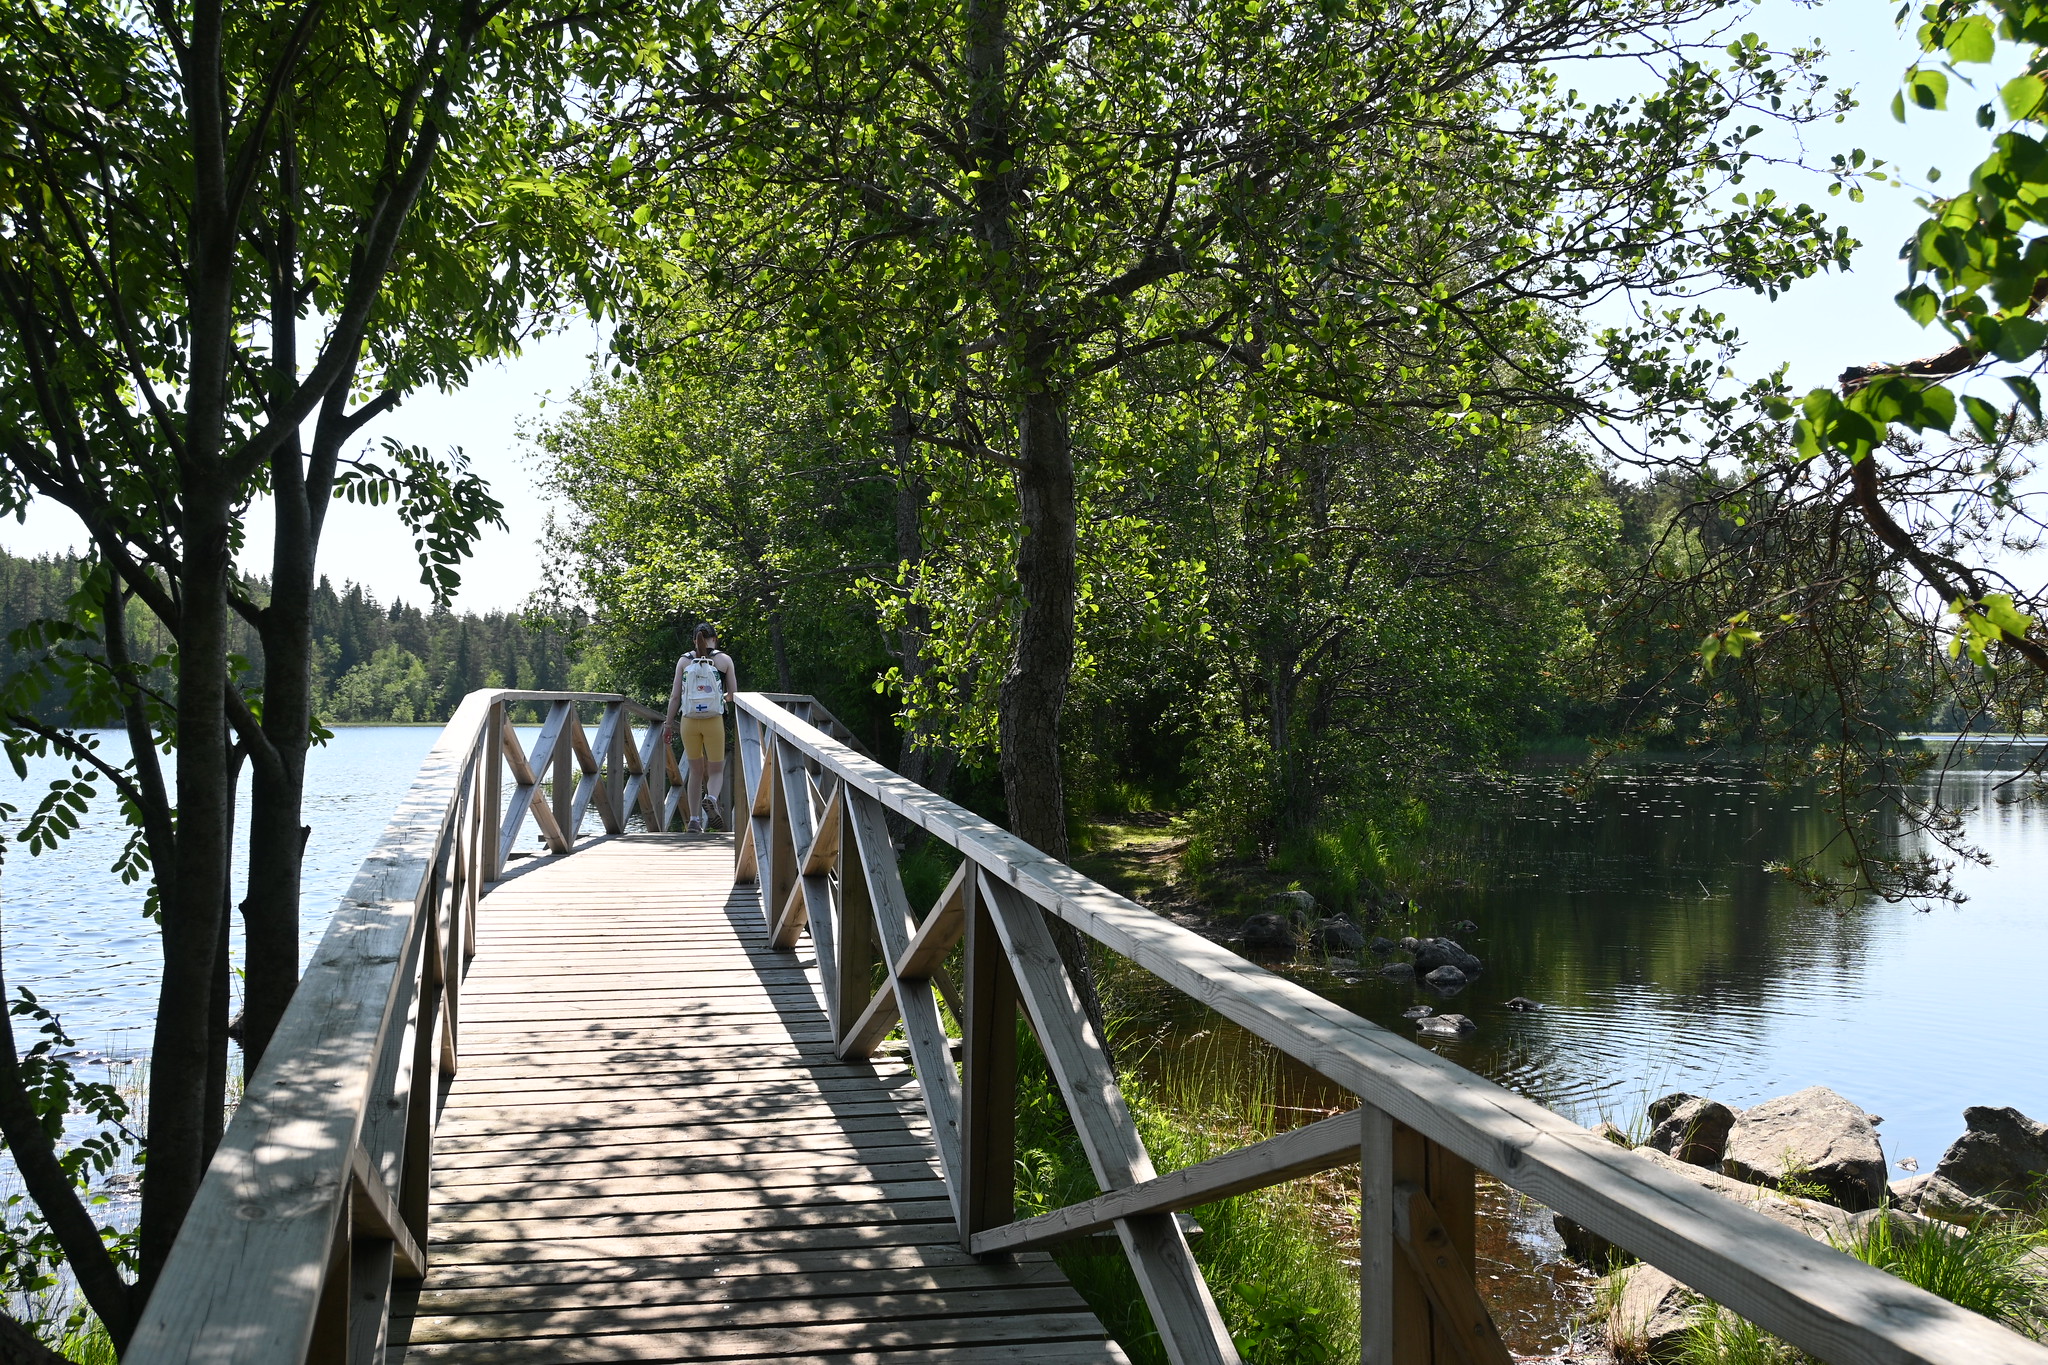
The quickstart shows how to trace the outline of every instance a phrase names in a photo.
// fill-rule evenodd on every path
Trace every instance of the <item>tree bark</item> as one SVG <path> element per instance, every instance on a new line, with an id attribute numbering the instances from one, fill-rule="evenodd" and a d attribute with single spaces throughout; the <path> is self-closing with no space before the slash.
<path id="1" fill-rule="evenodd" d="M 202 1179 L 208 1151 L 208 1134 L 223 1098 L 207 1091 L 213 992 L 221 919 L 229 893 L 228 686 L 230 537 L 233 492 L 215 460 L 187 461 L 181 523 L 185 555 L 180 576 L 176 865 L 162 882 L 162 935 L 164 968 L 151 1053 L 150 1107 L 139 1238 L 138 1302 L 145 1302 Z"/>

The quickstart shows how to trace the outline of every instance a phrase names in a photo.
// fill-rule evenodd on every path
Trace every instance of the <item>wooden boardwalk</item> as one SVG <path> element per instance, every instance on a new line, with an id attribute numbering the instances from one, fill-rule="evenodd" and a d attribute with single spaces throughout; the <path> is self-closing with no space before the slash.
<path id="1" fill-rule="evenodd" d="M 478 909 L 478 952 L 462 991 L 461 1060 L 434 1143 L 434 1203 L 429 1274 L 414 1303 L 397 1305 L 388 1360 L 485 1365 L 516 1362 L 807 1361 L 876 1365 L 1119 1362 L 1126 1359 L 1046 1255 L 984 1265 L 962 1252 L 915 1080 L 899 1061 L 844 1063 L 834 1057 L 807 942 L 796 954 L 770 950 L 753 887 L 733 887 L 730 839 L 674 835 L 616 838 L 511 868 Z"/>

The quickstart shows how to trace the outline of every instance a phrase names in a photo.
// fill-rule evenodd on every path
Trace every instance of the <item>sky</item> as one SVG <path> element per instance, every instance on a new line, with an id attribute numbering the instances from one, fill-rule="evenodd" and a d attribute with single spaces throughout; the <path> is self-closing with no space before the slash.
<path id="1" fill-rule="evenodd" d="M 1980 78 L 1981 95 L 1956 85 L 1947 113 L 1917 113 L 1902 126 L 1888 110 L 1901 73 L 1917 55 L 1911 34 L 1895 29 L 1888 0 L 1826 0 L 1814 5 L 1768 0 L 1736 29 L 1756 32 L 1775 47 L 1818 41 L 1830 54 L 1825 68 L 1834 84 L 1854 86 L 1862 103 L 1842 124 L 1820 124 L 1803 132 L 1804 157 L 1815 164 L 1857 148 L 1902 168 L 1910 186 L 1872 185 L 1862 204 L 1827 196 L 1820 178 L 1780 172 L 1759 177 L 1789 196 L 1821 204 L 1862 243 L 1848 272 L 1807 281 L 1776 301 L 1744 293 L 1718 294 L 1713 305 L 1740 328 L 1749 342 L 1739 370 L 1752 375 L 1789 362 L 1795 392 L 1826 385 L 1848 364 L 1913 358 L 1943 348 L 1940 340 L 1916 327 L 1891 301 L 1905 281 L 1897 250 L 1920 219 L 1914 200 L 1926 188 L 1928 167 L 1940 166 L 1954 186 L 1982 156 L 1989 142 L 1969 113 L 1997 87 Z M 505 505 L 506 530 L 489 530 L 463 571 L 458 610 L 514 610 L 540 585 L 546 500 L 530 445 L 521 437 L 587 380 L 604 338 L 588 322 L 528 346 L 518 358 L 484 368 L 462 391 L 420 393 L 364 430 L 368 444 L 390 438 L 440 451 L 460 446 Z M 413 546 L 390 509 L 338 504 L 331 513 L 320 566 L 334 581 L 359 581 L 381 600 L 424 601 Z M 60 509 L 36 507 L 24 524 L 0 520 L 0 545 L 19 555 L 59 551 L 82 544 L 76 521 Z M 1606 64 L 1572 80 L 1593 94 L 1647 86 L 1649 77 L 1624 64 Z M 251 544 L 267 546 L 267 508 L 252 513 Z"/>

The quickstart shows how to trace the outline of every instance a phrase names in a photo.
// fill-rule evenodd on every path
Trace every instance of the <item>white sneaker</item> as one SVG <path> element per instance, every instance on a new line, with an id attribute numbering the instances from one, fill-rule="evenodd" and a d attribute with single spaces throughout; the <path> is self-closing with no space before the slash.
<path id="1" fill-rule="evenodd" d="M 702 816 L 692 818 L 686 822 L 685 832 L 692 834 L 704 833 Z"/>

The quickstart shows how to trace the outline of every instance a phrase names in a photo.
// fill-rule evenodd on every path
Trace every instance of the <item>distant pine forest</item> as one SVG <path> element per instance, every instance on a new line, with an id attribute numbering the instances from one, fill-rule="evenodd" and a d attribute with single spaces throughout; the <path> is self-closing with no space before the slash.
<path id="1" fill-rule="evenodd" d="M 466 692 L 480 688 L 557 689 L 572 686 L 571 636 L 577 623 L 504 612 L 476 613 L 429 610 L 396 599 L 386 605 L 357 583 L 345 582 L 338 588 L 323 576 L 315 599 L 313 687 L 316 713 L 328 723 L 429 723 L 446 721 Z M 64 603 L 78 590 L 82 561 L 69 555 L 19 557 L 0 549 L 0 678 L 13 673 L 18 663 L 16 631 L 38 618 L 63 615 Z M 241 622 L 235 648 L 260 674 L 261 652 L 254 630 Z M 45 721 L 71 720 L 63 699 L 51 696 L 37 707 Z M 138 653 L 162 648 L 138 613 Z M 262 600 L 261 580 L 249 583 L 251 595 Z"/>

